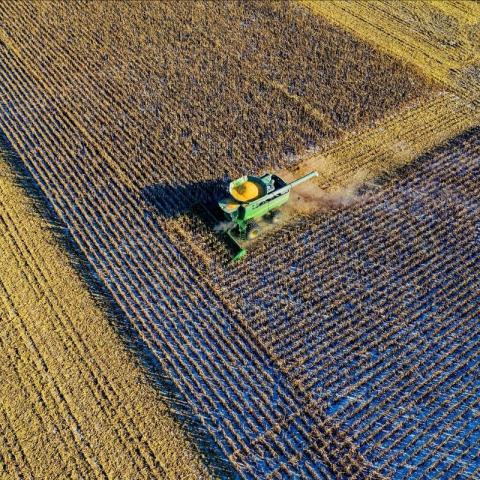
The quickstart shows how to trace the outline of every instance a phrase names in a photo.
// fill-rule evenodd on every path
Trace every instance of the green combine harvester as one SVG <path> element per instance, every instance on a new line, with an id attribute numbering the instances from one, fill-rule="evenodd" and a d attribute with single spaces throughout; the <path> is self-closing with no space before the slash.
<path id="1" fill-rule="evenodd" d="M 318 176 L 318 172 L 314 171 L 288 184 L 277 175 L 268 174 L 258 177 L 247 175 L 230 182 L 229 189 L 230 196 L 219 201 L 215 208 L 209 208 L 203 205 L 216 227 L 217 231 L 224 235 L 233 252 L 232 260 L 238 260 L 244 257 L 248 251 L 240 244 L 257 238 L 261 228 L 260 220 L 275 224 L 280 220 L 280 207 L 288 202 L 292 188 L 314 177 Z"/>

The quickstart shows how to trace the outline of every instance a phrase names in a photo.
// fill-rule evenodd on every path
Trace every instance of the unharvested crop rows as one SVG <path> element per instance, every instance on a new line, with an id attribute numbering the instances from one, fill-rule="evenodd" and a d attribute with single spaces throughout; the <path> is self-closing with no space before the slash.
<path id="1" fill-rule="evenodd" d="M 219 269 L 217 280 L 230 295 L 236 290 L 238 300 L 273 357 L 283 359 L 286 376 L 306 394 L 310 393 L 359 445 L 360 451 L 381 473 L 402 478 L 474 478 L 478 468 L 479 354 L 480 342 L 478 292 L 480 288 L 478 228 L 480 197 L 478 186 L 480 147 L 480 130 L 476 128 L 418 161 L 379 193 L 374 193 L 362 204 L 348 210 L 309 218 L 311 229 L 298 224 L 293 233 L 280 233 L 265 242 L 241 273 L 248 282 L 231 282 L 241 271 L 234 271 L 226 278 Z M 288 252 L 278 246 L 291 242 L 298 247 Z M 267 252 L 272 260 L 267 266 L 260 267 Z"/>
<path id="2" fill-rule="evenodd" d="M 297 352 L 297 354 L 302 354 L 302 348 L 299 342 L 296 346 L 293 342 L 297 342 L 296 337 L 291 335 L 283 334 L 283 332 L 280 328 L 277 333 L 288 340 L 289 348 L 291 348 Z M 307 328 L 304 334 L 308 335 L 309 333 L 308 326 L 301 323 L 299 325 L 300 329 Z M 368 301 L 368 296 L 364 296 L 359 299 L 359 301 Z M 415 257 L 411 259 L 412 261 L 412 269 L 415 265 Z M 299 262 L 298 268 L 301 269 L 304 262 Z M 421 270 L 425 271 L 424 267 L 419 271 L 418 269 L 416 272 L 417 274 L 421 273 Z M 328 262 L 329 258 L 327 256 L 324 260 L 324 262 Z M 327 297 L 329 293 L 331 293 L 328 289 L 325 293 Z M 309 260 L 306 260 L 305 264 L 308 264 Z M 301 340 L 299 339 L 304 337 L 298 337 L 298 342 Z M 445 261 L 446 263 L 450 260 L 446 259 Z M 293 291 L 298 291 L 298 287 L 297 289 Z M 422 232 L 421 228 L 419 233 Z M 278 324 L 276 328 L 279 328 Z M 439 266 L 442 267 L 441 263 Z"/>
<path id="3" fill-rule="evenodd" d="M 168 95 L 162 96 L 158 95 L 166 89 L 151 73 L 152 56 L 145 58 L 139 55 L 130 60 L 131 68 L 122 66 L 123 54 L 112 49 L 111 55 L 118 59 L 117 69 L 123 74 L 120 79 L 114 78 L 118 88 L 110 89 L 116 71 L 102 61 L 100 53 L 95 58 L 95 45 L 87 45 L 86 54 L 74 44 L 72 48 L 67 42 L 64 46 L 67 56 L 63 52 L 63 48 L 58 49 L 54 56 L 63 60 L 58 65 L 68 66 L 68 70 L 63 69 L 55 78 L 61 79 L 60 89 L 75 97 L 79 103 L 85 99 L 89 107 L 88 98 L 94 95 L 97 106 L 110 105 L 109 110 L 104 113 L 101 118 L 95 117 L 97 110 L 87 112 L 93 123 L 109 124 L 109 133 L 114 134 L 117 141 L 108 144 L 108 149 L 117 156 L 129 155 L 148 172 L 150 167 L 164 181 L 182 182 L 183 170 L 175 166 L 180 155 L 191 157 L 192 132 L 187 132 L 187 138 L 183 138 L 182 129 L 192 130 L 198 124 L 208 133 L 208 137 L 200 138 L 195 133 L 194 138 L 198 152 L 189 166 L 197 178 L 217 176 L 225 171 L 232 174 L 239 169 L 237 158 L 242 158 L 242 167 L 256 169 L 262 166 L 257 161 L 266 162 L 261 158 L 268 153 L 271 162 L 279 162 L 278 149 L 270 142 L 283 142 L 282 150 L 289 145 L 295 147 L 296 142 L 288 137 L 292 132 L 297 131 L 296 122 L 293 117 L 284 132 L 270 132 L 272 138 L 263 147 L 261 152 L 250 151 L 259 141 L 247 134 L 239 146 L 236 138 L 230 139 L 228 148 L 224 145 L 229 136 L 228 132 L 244 128 L 245 121 L 228 128 L 230 117 L 246 112 L 250 123 L 256 119 L 256 111 L 251 108 L 259 102 L 250 98 L 236 98 L 235 92 L 246 90 L 249 96 L 256 93 L 244 84 L 232 83 L 232 79 L 243 79 L 245 66 L 228 63 L 229 73 L 228 79 L 218 73 L 218 67 L 208 66 L 207 72 L 202 72 L 203 76 L 210 73 L 203 81 L 205 85 L 216 84 L 220 80 L 224 83 L 213 91 L 225 93 L 225 97 L 220 100 L 228 106 L 231 102 L 236 108 L 226 115 L 221 111 L 213 109 L 210 104 L 219 101 L 211 98 L 203 83 L 196 99 L 191 97 L 198 89 L 194 85 L 183 88 L 181 80 L 168 82 Z M 40 36 L 35 43 L 31 43 L 32 49 L 30 55 L 26 46 L 30 46 L 28 25 L 23 28 L 12 29 L 11 36 L 20 38 L 17 44 L 23 46 L 22 54 L 26 54 L 29 65 L 36 63 L 36 57 L 44 52 L 43 64 L 49 65 L 49 45 L 54 41 L 49 38 L 46 46 Z M 409 99 L 411 95 L 406 85 L 401 85 L 389 79 L 393 71 L 388 71 L 388 76 L 372 79 L 371 85 L 381 84 L 385 92 L 376 92 L 364 99 L 358 101 L 369 106 L 372 97 L 378 96 L 382 99 L 399 97 Z M 153 98 L 145 98 L 154 103 L 157 113 L 148 115 L 144 112 L 135 116 L 136 109 L 124 107 L 129 104 L 129 94 L 140 95 L 134 86 L 148 84 L 149 95 Z M 105 74 L 89 85 L 88 96 L 84 96 L 85 88 L 80 88 L 82 84 L 74 81 L 70 71 L 76 70 L 76 65 L 68 64 L 75 58 L 77 64 L 89 65 L 92 72 L 105 69 Z M 311 131 L 305 131 L 305 141 L 314 141 L 316 137 L 328 135 L 332 128 L 313 121 Z M 223 63 L 237 51 L 234 44 L 231 52 L 215 51 L 211 61 L 214 65 Z M 297 115 L 289 103 L 281 102 L 275 110 L 268 112 L 269 116 L 276 115 L 281 111 L 288 111 L 290 115 Z M 262 93 L 261 102 L 277 102 L 278 95 L 267 86 L 262 86 L 268 90 Z M 206 63 L 209 57 L 203 51 L 182 54 L 189 63 L 203 54 Z M 211 40 L 200 37 L 201 47 L 206 53 L 213 49 L 208 44 Z M 153 159 L 167 157 L 169 162 L 159 170 Z M 376 71 L 377 65 L 369 63 L 362 58 L 360 64 L 367 64 L 370 75 Z M 28 18 L 28 14 L 23 11 L 19 14 L 11 13 L 18 23 L 23 18 Z M 412 77 L 417 94 L 421 94 L 424 86 Z M 130 145 L 137 144 L 133 151 L 118 149 L 119 145 Z M 123 125 L 119 126 L 111 123 L 109 118 L 120 118 Z M 165 128 L 172 129 L 169 135 L 176 142 L 170 142 L 165 137 Z M 169 118 L 174 111 L 183 116 L 172 122 Z M 96 93 L 105 90 L 105 99 L 99 101 Z M 225 151 L 218 151 L 219 145 L 226 149 L 230 148 L 234 150 L 227 155 Z M 312 97 L 311 101 L 316 103 L 321 102 L 325 103 L 323 97 L 318 98 Z M 336 109 L 324 108 L 329 115 L 336 114 Z M 284 118 L 280 116 L 277 122 L 268 122 L 276 125 L 284 123 Z M 254 86 L 257 82 L 250 73 L 249 80 Z M 328 37 L 319 39 L 318 43 L 327 43 Z M 114 103 L 118 103 L 120 110 L 111 108 Z M 302 118 L 305 125 L 314 120 Z M 324 96 L 331 99 L 332 93 L 327 91 Z M 376 115 L 386 107 L 379 105 Z M 188 53 L 193 48 L 182 44 Z M 361 84 L 354 90 L 365 90 Z M 185 21 L 185 13 L 177 22 Z M 217 16 L 215 21 L 219 24 L 222 17 Z M 98 82 L 107 82 L 107 89 Z M 208 127 L 212 123 L 215 127 L 214 132 Z M 344 55 L 347 59 L 351 54 L 348 50 Z M 365 52 L 366 59 L 370 58 L 371 53 Z M 82 73 L 82 77 L 89 75 L 88 71 Z M 172 50 L 168 43 L 164 49 Z M 185 111 L 189 101 L 193 104 Z M 303 79 L 302 84 L 308 84 L 307 79 Z M 146 137 L 144 131 L 153 133 Z M 50 29 L 41 35 L 49 35 Z M 212 171 L 212 164 L 216 165 L 216 170 Z M 23 31 L 28 38 L 20 36 Z M 347 64 L 343 69 L 353 68 Z M 340 125 L 333 125 L 335 131 Z M 123 180 L 127 181 L 126 176 L 122 175 Z M 168 177 L 169 173 L 173 174 L 173 178 Z M 84 22 L 88 25 L 96 22 Z M 160 137 L 162 142 L 155 141 Z M 88 30 L 84 36 L 88 38 Z M 204 105 L 208 102 L 208 110 Z M 212 134 L 219 138 L 211 138 Z M 334 40 L 339 44 L 339 38 Z M 178 73 L 168 71 L 173 75 Z M 69 15 L 68 8 L 65 16 Z M 95 89 L 90 86 L 97 85 Z M 354 47 L 360 48 L 361 44 Z M 348 48 L 348 44 L 342 48 Z M 324 91 L 319 88 L 318 92 Z"/>
<path id="4" fill-rule="evenodd" d="M 45 224 L 31 212 L 32 204 L 25 200 L 23 191 L 13 183 L 13 173 L 5 166 L 3 158 L 0 167 L 0 247 L 1 257 L 0 278 L 2 330 L 0 337 L 2 348 L 2 379 L 0 415 L 2 419 L 1 457 L 5 459 L 4 469 L 9 478 L 23 478 L 28 477 L 53 478 L 60 475 L 107 478 L 125 474 L 137 477 L 155 476 L 161 479 L 173 472 L 193 478 L 209 474 L 185 439 L 182 430 L 175 423 L 142 378 L 138 369 L 124 350 L 104 316 L 94 304 L 83 285 L 73 272 L 61 250 L 53 244 L 53 238 L 45 229 Z"/>

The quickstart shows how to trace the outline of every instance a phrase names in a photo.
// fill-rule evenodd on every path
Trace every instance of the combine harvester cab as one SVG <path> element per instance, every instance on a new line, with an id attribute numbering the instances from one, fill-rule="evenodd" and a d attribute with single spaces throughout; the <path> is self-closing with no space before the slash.
<path id="1" fill-rule="evenodd" d="M 238 260 L 244 257 L 248 251 L 239 243 L 252 240 L 258 236 L 260 229 L 258 221 L 262 219 L 270 223 L 277 223 L 280 215 L 280 207 L 289 201 L 291 189 L 297 185 L 317 176 L 319 174 L 314 171 L 290 183 L 286 183 L 282 178 L 273 174 L 268 174 L 258 177 L 247 175 L 232 181 L 229 186 L 230 196 L 219 201 L 218 205 L 224 216 L 223 220 L 226 226 L 223 232 L 233 250 L 233 260 Z"/>

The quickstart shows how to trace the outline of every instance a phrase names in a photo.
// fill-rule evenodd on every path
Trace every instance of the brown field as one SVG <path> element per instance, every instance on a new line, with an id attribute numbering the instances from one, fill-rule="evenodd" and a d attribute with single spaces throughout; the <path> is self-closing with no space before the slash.
<path id="1" fill-rule="evenodd" d="M 475 33 L 474 8 L 460 2 L 449 8 L 434 2 L 395 9 L 394 3 L 358 3 L 359 18 L 347 2 L 138 2 L 133 6 L 124 2 L 3 2 L 0 15 L 0 111 L 0 128 L 19 157 L 12 165 L 18 177 L 31 179 L 108 294 L 138 345 L 154 359 L 149 374 L 160 370 L 175 388 L 183 405 L 219 448 L 206 462 L 232 465 L 219 476 L 250 478 L 399 478 L 472 477 L 477 474 L 478 385 L 473 378 L 478 361 L 478 306 L 474 304 L 478 261 L 478 128 L 474 42 L 459 39 Z M 188 211 L 193 204 L 223 190 L 226 178 L 281 168 L 287 178 L 317 168 L 320 178 L 293 203 L 294 218 L 256 243 L 242 265 L 228 265 L 223 245 Z M 440 31 L 454 17 L 460 47 L 444 53 Z M 376 25 L 386 25 L 407 48 L 395 48 L 367 22 L 370 11 Z M 125 348 L 112 330 L 108 336 L 112 351 Z M 430 55 L 424 45 L 434 32 Z M 440 149 L 431 150 L 452 137 L 457 138 Z M 151 408 L 165 408 L 161 402 L 151 401 Z M 134 469 L 135 456 L 124 458 Z M 442 22 L 425 22 L 427 15 Z M 113 418 L 108 427 L 117 432 Z M 137 438 L 150 439 L 150 431 Z"/>
<path id="2" fill-rule="evenodd" d="M 304 159 L 296 166 L 300 171 L 315 168 L 322 174 L 318 185 L 324 189 L 342 189 L 360 172 L 366 182 L 384 173 L 407 164 L 425 152 L 470 128 L 480 124 L 478 76 L 480 65 L 479 21 L 480 3 L 470 1 L 443 1 L 431 0 L 419 2 L 357 1 L 333 0 L 325 2 L 302 0 L 302 4 L 324 19 L 329 20 L 383 51 L 387 52 L 436 83 L 441 89 L 411 107 L 395 113 L 385 121 L 381 120 L 375 125 L 350 134 L 331 145 L 322 147 L 318 151 Z"/>
<path id="3" fill-rule="evenodd" d="M 13 172 L 6 166 L 4 158 L 0 157 L 0 373 L 0 478 L 9 478 L 207 478 L 211 476 L 202 462 L 196 449 L 187 439 L 183 428 L 174 419 L 167 406 L 147 381 L 137 362 L 125 348 L 106 316 L 95 303 L 45 223 L 33 210 L 33 205 L 19 186 L 15 185 Z"/>
<path id="4" fill-rule="evenodd" d="M 370 122 L 392 109 L 423 95 L 432 86 L 425 79 L 405 69 L 401 63 L 359 42 L 344 32 L 292 5 L 226 2 L 221 4 L 184 2 L 174 8 L 167 2 L 138 4 L 134 10 L 123 3 L 110 4 L 98 2 L 86 8 L 77 2 L 28 4 L 6 2 L 3 38 L 9 53 L 36 78 L 45 81 L 60 99 L 76 105 L 63 106 L 78 113 L 82 128 L 91 125 L 108 125 L 110 129 L 101 136 L 101 148 L 116 158 L 115 164 L 126 156 L 141 168 L 162 158 L 162 180 L 190 181 L 263 168 L 267 165 L 284 163 L 292 156 L 338 135 L 341 131 Z M 184 158 L 189 167 L 189 175 L 181 178 L 175 158 Z M 33 21 L 40 26 L 32 36 L 30 26 Z"/>

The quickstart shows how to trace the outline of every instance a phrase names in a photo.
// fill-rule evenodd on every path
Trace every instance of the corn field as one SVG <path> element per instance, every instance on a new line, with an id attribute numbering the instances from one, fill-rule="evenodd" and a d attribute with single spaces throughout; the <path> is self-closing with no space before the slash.
<path id="1" fill-rule="evenodd" d="M 0 126 L 8 146 L 19 155 L 11 165 L 20 181 L 27 177 L 43 200 L 45 208 L 74 245 L 73 266 L 85 276 L 91 294 L 98 282 L 124 332 L 110 332 L 133 344 L 147 375 L 170 386 L 160 405 L 181 415 L 184 432 L 172 449 L 186 449 L 193 470 L 181 475 L 155 464 L 156 452 L 147 455 L 146 466 L 124 474 L 132 477 L 219 478 L 475 478 L 479 473 L 478 451 L 479 229 L 478 179 L 480 138 L 470 55 L 434 68 L 444 58 L 440 48 L 427 69 L 409 63 L 406 51 L 384 47 L 381 34 L 366 27 L 365 3 L 354 23 L 347 3 L 275 2 L 37 2 L 5 1 L 0 11 Z M 319 169 L 318 188 L 334 193 L 361 173 L 363 182 L 352 204 L 301 214 L 256 243 L 243 264 L 229 264 L 222 243 L 191 214 L 193 204 L 225 189 L 227 179 L 281 168 L 292 176 L 309 168 Z M 90 470 L 72 470 L 72 475 L 108 478 L 119 475 L 96 458 Z M 467 24 L 473 13 L 466 9 L 448 9 L 429 5 Z M 384 18 L 386 5 L 375 1 L 375 18 Z M 143 439 L 151 434 L 148 428 L 131 435 Z M 411 43 L 421 51 L 425 34 Z M 453 81 L 444 72 L 448 68 L 458 71 Z M 132 452 L 132 465 L 143 460 Z"/>

